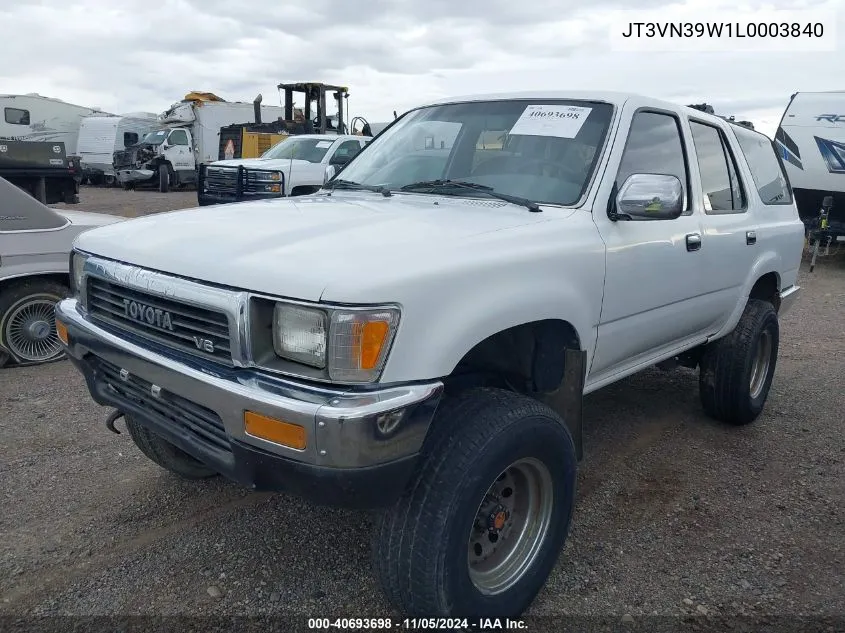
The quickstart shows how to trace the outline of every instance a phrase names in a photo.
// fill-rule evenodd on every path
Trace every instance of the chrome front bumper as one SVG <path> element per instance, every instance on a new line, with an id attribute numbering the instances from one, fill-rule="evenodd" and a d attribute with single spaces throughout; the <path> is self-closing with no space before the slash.
<path id="1" fill-rule="evenodd" d="M 122 184 L 138 182 L 143 182 L 152 179 L 156 172 L 148 169 L 120 169 L 115 172 L 117 180 Z"/>
<path id="2" fill-rule="evenodd" d="M 249 369 L 225 367 L 199 358 L 176 358 L 148 349 L 142 341 L 135 342 L 91 323 L 79 309 L 76 299 L 65 299 L 56 306 L 56 319 L 68 328 L 68 356 L 85 376 L 92 395 L 97 402 L 125 411 L 140 423 L 145 424 L 210 466 L 252 487 L 285 489 L 286 485 L 256 485 L 254 472 L 244 473 L 238 459 L 264 462 L 270 468 L 291 466 L 307 479 L 307 468 L 314 467 L 322 477 L 327 470 L 338 476 L 403 462 L 407 471 L 420 451 L 444 388 L 440 381 L 396 386 L 368 391 L 307 384 Z M 217 413 L 235 452 L 231 459 L 219 460 L 171 434 L 165 420 L 154 413 L 116 398 L 96 369 L 98 358 L 122 370 L 121 378 L 136 377 L 149 386 L 158 406 L 167 402 L 168 393 Z M 244 430 L 244 411 L 250 411 L 304 427 L 306 432 L 306 449 L 298 450 L 249 435 Z"/>

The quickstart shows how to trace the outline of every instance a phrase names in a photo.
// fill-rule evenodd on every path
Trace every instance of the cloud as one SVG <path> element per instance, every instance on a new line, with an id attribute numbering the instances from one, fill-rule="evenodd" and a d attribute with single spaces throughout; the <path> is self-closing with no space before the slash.
<path id="1" fill-rule="evenodd" d="M 242 6 L 227 0 L 164 0 L 155 6 L 135 0 L 20 1 L 0 6 L 0 24 L 4 24 L 4 59 L 19 62 L 0 65 L 0 85 L 9 93 L 35 92 L 116 112 L 141 111 L 160 112 L 191 90 L 211 91 L 229 100 L 249 101 L 260 92 L 266 104 L 279 102 L 275 86 L 280 82 L 310 80 L 349 85 L 351 113 L 379 122 L 422 102 L 455 94 L 536 89 L 601 89 L 631 91 L 685 103 L 710 102 L 720 113 L 777 122 L 792 93 L 799 90 L 830 90 L 839 68 L 835 54 L 791 51 L 786 41 L 778 52 L 648 52 L 646 42 L 638 53 L 612 50 L 609 26 L 621 16 L 678 16 L 732 19 L 735 4 L 716 0 L 597 0 L 589 5 L 575 0 L 536 0 L 530 4 L 506 0 L 313 0 L 300 4 L 268 0 L 256 0 Z M 803 10 L 809 20 L 819 7 L 838 4 L 821 0 L 771 0 L 767 3 L 749 2 L 751 8 Z M 844 32 L 840 23 L 824 24 L 826 30 Z"/>

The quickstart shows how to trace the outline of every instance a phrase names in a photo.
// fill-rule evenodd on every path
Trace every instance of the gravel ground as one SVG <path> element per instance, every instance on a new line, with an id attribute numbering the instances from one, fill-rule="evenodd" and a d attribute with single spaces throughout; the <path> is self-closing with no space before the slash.
<path id="1" fill-rule="evenodd" d="M 698 402 L 696 372 L 649 370 L 589 396 L 585 404 L 586 458 L 580 473 L 577 509 L 570 538 L 556 568 L 528 615 L 609 616 L 616 622 L 651 616 L 845 616 L 845 400 L 842 396 L 845 355 L 845 257 L 822 259 L 813 274 L 802 272 L 803 297 L 782 322 L 780 356 L 772 393 L 763 415 L 749 428 L 726 428 L 704 417 Z M 107 411 L 93 404 L 78 373 L 65 360 L 46 366 L 0 370 L 0 496 L 0 615 L 67 614 L 256 615 L 385 617 L 391 614 L 378 592 L 368 565 L 370 514 L 319 508 L 282 494 L 250 493 L 222 480 L 193 483 L 181 481 L 146 460 L 126 436 L 109 434 L 102 425 Z M 195 204 L 195 192 L 156 193 L 85 189 L 78 208 L 135 215 Z"/>
<path id="2" fill-rule="evenodd" d="M 80 203 L 71 205 L 60 204 L 50 205 L 54 208 L 115 214 L 127 217 L 136 217 L 153 213 L 193 207 L 197 207 L 197 193 L 195 188 L 178 189 L 164 194 L 155 190 L 147 189 L 126 191 L 119 187 L 110 188 L 100 187 L 82 186 L 80 192 Z"/>

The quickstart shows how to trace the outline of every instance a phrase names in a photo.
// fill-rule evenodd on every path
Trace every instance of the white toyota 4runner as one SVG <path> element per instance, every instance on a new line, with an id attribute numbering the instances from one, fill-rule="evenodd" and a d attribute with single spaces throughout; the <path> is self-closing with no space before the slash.
<path id="1" fill-rule="evenodd" d="M 392 605 L 406 616 L 515 617 L 529 606 L 552 570 L 568 532 L 575 499 L 576 467 L 581 457 L 581 396 L 659 362 L 700 368 L 701 403 L 708 414 L 730 425 L 750 424 L 763 409 L 776 368 L 780 316 L 795 299 L 804 232 L 779 158 L 768 137 L 696 110 L 628 94 L 541 92 L 451 99 L 411 110 L 390 125 L 315 195 L 153 215 L 85 232 L 77 239 L 70 266 L 76 295 L 56 306 L 58 333 L 97 402 L 114 409 L 106 425 L 123 416 L 133 442 L 154 462 L 187 479 L 223 474 L 251 488 L 289 490 L 320 503 L 381 508 L 373 545 L 374 571 Z"/>

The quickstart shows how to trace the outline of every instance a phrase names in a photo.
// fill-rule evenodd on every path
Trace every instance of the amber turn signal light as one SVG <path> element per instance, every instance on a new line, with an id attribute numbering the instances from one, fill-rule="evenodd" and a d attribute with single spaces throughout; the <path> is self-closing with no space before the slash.
<path id="1" fill-rule="evenodd" d="M 245 411 L 244 416 L 245 432 L 254 437 L 299 450 L 306 449 L 306 433 L 305 428 L 299 425 L 279 420 L 250 411 Z"/>
<path id="2" fill-rule="evenodd" d="M 61 321 L 56 321 L 56 329 L 57 335 L 61 342 L 68 346 L 69 341 L 67 328 Z"/>

